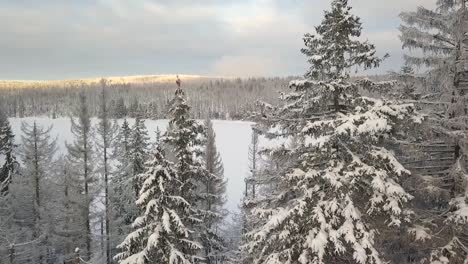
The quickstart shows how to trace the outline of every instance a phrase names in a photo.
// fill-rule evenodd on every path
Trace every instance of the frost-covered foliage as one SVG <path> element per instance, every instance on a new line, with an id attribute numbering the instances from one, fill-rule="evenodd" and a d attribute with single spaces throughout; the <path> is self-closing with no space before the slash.
<path id="1" fill-rule="evenodd" d="M 381 60 L 375 56 L 375 48 L 373 44 L 357 40 L 361 35 L 361 25 L 360 18 L 350 13 L 351 8 L 347 5 L 347 1 L 333 1 L 331 11 L 325 11 L 324 18 L 321 24 L 315 27 L 315 34 L 305 34 L 304 41 L 306 47 L 301 51 L 306 55 L 311 66 L 307 72 L 305 77 L 317 80 L 326 80 L 342 78 L 347 78 L 349 73 L 347 70 L 356 65 L 364 67 L 366 69 L 378 66 Z"/>
<path id="2" fill-rule="evenodd" d="M 17 163 L 16 158 L 14 154 L 14 147 L 15 149 L 14 140 L 14 135 L 12 131 L 11 127 L 8 121 L 7 117 L 3 111 L 2 107 L 0 107 L 0 196 L 5 196 L 8 192 L 9 186 L 12 180 L 12 175 L 14 174 L 17 167 Z"/>
<path id="3" fill-rule="evenodd" d="M 386 146 L 404 136 L 403 132 L 409 124 L 420 121 L 414 112 L 413 105 L 366 97 L 359 94 L 360 88 L 372 88 L 379 85 L 368 80 L 355 82 L 349 80 L 348 69 L 359 65 L 367 68 L 378 66 L 381 60 L 375 56 L 374 47 L 366 42 L 362 43 L 355 38 L 360 36 L 361 24 L 358 18 L 352 15 L 346 0 L 334 0 L 330 11 L 325 11 L 325 18 L 314 35 L 306 34 L 305 41 L 307 48 L 304 53 L 309 57 L 311 68 L 306 75 L 309 79 L 291 82 L 292 93 L 284 96 L 284 104 L 267 112 L 258 128 L 267 137 L 285 142 L 279 146 L 263 150 L 275 161 L 284 161 L 277 171 L 280 177 L 269 198 L 269 202 L 252 210 L 257 217 L 265 220 L 264 224 L 247 234 L 248 241 L 244 246 L 254 258 L 254 263 L 384 263 L 384 257 L 380 253 L 377 233 L 389 228 L 398 227 L 409 220 L 410 212 L 405 206 L 412 197 L 399 183 L 410 174 L 397 160 L 392 152 Z"/>
<path id="4" fill-rule="evenodd" d="M 455 64 L 457 56 L 459 56 L 459 43 L 463 36 L 461 29 L 463 24 L 460 18 L 463 11 L 461 8 L 463 0 L 458 1 L 450 0 L 437 0 L 437 9 L 431 10 L 422 6 L 418 7 L 416 11 L 406 12 L 401 13 L 400 17 L 403 23 L 400 27 L 401 36 L 400 37 L 404 48 L 410 51 L 417 51 L 405 55 L 406 62 L 411 65 L 428 69 L 428 76 L 432 81 L 432 86 L 435 92 L 452 92 L 453 79 L 456 72 Z"/>
<path id="5" fill-rule="evenodd" d="M 137 176 L 143 184 L 137 204 L 142 209 L 143 215 L 137 218 L 133 224 L 135 230 L 127 236 L 127 237 L 119 247 L 123 251 L 116 256 L 120 264 L 135 264 L 154 263 L 183 264 L 194 263 L 195 258 L 194 253 L 202 247 L 191 239 L 193 230 L 191 230 L 188 217 L 193 210 L 191 204 L 183 198 L 183 188 L 184 184 L 177 172 L 173 167 L 173 164 L 166 160 L 160 147 L 156 147 L 149 160 L 145 165 L 145 172 Z"/>

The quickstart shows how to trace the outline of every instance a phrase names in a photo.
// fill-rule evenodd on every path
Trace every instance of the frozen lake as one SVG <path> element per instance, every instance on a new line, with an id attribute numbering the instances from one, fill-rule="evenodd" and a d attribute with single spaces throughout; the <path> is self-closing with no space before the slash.
<path id="1" fill-rule="evenodd" d="M 226 209 L 237 212 L 239 203 L 242 197 L 244 189 L 244 179 L 247 175 L 248 171 L 248 150 L 251 138 L 251 122 L 218 120 L 213 120 L 213 126 L 216 133 L 216 144 L 222 158 L 224 165 L 225 178 L 228 179 L 227 190 L 227 198 Z M 18 144 L 21 139 L 21 122 L 31 123 L 35 120 L 39 124 L 44 127 L 53 126 L 52 135 L 57 138 L 57 142 L 60 154 L 66 153 L 65 142 L 71 143 L 73 140 L 73 136 L 70 130 L 71 123 L 69 118 L 62 118 L 52 119 L 45 117 L 28 117 L 26 118 L 9 118 L 15 134 L 15 139 Z M 151 140 L 155 141 L 155 133 L 157 126 L 164 133 L 168 124 L 168 120 L 145 120 Z M 98 120 L 94 118 L 91 123 L 97 124 Z M 134 119 L 127 119 L 132 126 Z M 117 120 L 120 125 L 124 120 Z"/>

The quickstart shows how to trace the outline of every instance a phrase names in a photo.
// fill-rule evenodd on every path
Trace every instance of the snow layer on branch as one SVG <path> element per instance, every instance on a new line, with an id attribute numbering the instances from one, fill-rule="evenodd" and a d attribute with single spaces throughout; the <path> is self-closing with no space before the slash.
<path id="1" fill-rule="evenodd" d="M 413 235 L 415 240 L 420 241 L 424 241 L 429 240 L 433 237 L 429 234 L 430 230 L 431 229 L 418 225 L 413 226 L 415 227 L 409 228 L 408 232 Z"/>

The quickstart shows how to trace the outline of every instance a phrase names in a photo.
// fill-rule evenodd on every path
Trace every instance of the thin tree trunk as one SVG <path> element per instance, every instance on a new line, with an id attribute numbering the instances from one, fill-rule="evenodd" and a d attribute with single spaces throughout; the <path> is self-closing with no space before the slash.
<path id="1" fill-rule="evenodd" d="M 339 110 L 339 92 L 340 91 L 336 90 L 334 92 L 334 106 L 335 112 L 339 112 L 340 108 Z"/>
<path id="2" fill-rule="evenodd" d="M 39 165 L 38 148 L 37 141 L 38 143 L 37 130 L 37 126 L 35 121 L 33 125 L 34 145 L 34 187 L 35 196 L 34 207 L 34 227 L 33 238 L 38 240 L 40 232 L 39 228 L 41 216 L 40 218 L 40 184 Z M 43 258 L 42 251 L 39 247 L 39 263 L 43 263 Z"/>
<path id="3" fill-rule="evenodd" d="M 106 238 L 106 263 L 109 264 L 111 263 L 110 240 L 109 239 L 110 234 L 109 203 L 109 197 L 108 176 L 108 169 L 107 165 L 108 161 L 107 152 L 107 134 L 104 138 L 104 165 L 105 187 L 105 216 Z"/>
<path id="4" fill-rule="evenodd" d="M 85 197 L 85 203 L 86 201 L 85 210 L 85 214 L 86 236 L 86 250 L 87 248 L 86 255 L 86 260 L 90 260 L 91 258 L 91 237 L 90 216 L 90 201 L 89 196 L 88 175 L 88 153 L 87 136 L 85 133 L 84 138 L 84 175 Z"/>

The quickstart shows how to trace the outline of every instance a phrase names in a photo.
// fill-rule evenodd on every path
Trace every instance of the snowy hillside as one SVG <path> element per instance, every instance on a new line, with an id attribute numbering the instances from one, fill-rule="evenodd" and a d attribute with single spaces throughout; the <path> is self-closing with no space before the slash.
<path id="1" fill-rule="evenodd" d="M 227 200 L 226 207 L 231 211 L 237 211 L 238 207 L 244 188 L 244 178 L 248 172 L 248 163 L 247 159 L 248 149 L 251 137 L 251 122 L 214 120 L 213 122 L 216 135 L 216 144 L 221 155 L 224 165 L 225 176 L 228 180 L 227 193 Z M 71 125 L 69 118 L 61 118 L 53 119 L 41 117 L 29 117 L 27 118 L 13 118 L 9 119 L 13 128 L 17 144 L 21 137 L 21 122 L 31 123 L 36 120 L 42 126 L 47 127 L 53 125 L 52 136 L 57 137 L 59 153 L 66 153 L 65 142 L 71 143 L 73 139 L 70 129 Z M 157 127 L 164 132 L 168 124 L 168 120 L 144 120 L 153 142 L 155 139 L 155 132 Z M 128 119 L 128 121 L 132 126 L 135 119 Z M 98 119 L 92 119 L 92 124 L 97 124 Z M 120 125 L 124 120 L 118 120 Z"/>

